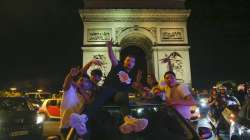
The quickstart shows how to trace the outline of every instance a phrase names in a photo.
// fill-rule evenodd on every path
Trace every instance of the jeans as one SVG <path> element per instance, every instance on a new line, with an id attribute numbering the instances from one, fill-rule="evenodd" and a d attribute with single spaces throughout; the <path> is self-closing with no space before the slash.
<path id="1" fill-rule="evenodd" d="M 129 111 L 128 107 L 129 103 L 128 92 L 126 91 L 118 91 L 115 89 L 111 87 L 103 87 L 99 94 L 98 95 L 92 103 L 87 106 L 83 113 L 87 115 L 89 119 L 90 118 L 91 118 L 96 115 L 96 114 L 106 102 L 112 98 L 114 99 L 114 103 L 120 106 L 121 108 L 121 112 L 123 116 L 128 115 Z"/>

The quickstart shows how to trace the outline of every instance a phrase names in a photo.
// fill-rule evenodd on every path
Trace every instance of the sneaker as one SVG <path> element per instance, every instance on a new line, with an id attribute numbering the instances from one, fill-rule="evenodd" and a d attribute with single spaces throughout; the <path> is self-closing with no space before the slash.
<path id="1" fill-rule="evenodd" d="M 146 119 L 138 119 L 134 126 L 134 132 L 140 132 L 144 130 L 147 126 L 148 124 L 148 120 Z"/>
<path id="2" fill-rule="evenodd" d="M 125 116 L 124 119 L 124 123 L 119 127 L 120 131 L 124 134 L 127 134 L 133 132 L 140 132 L 146 128 L 148 124 L 148 120 L 146 119 L 137 119 L 131 116 Z"/>
<path id="3" fill-rule="evenodd" d="M 81 136 L 87 133 L 86 123 L 88 120 L 87 116 L 84 114 L 81 115 L 74 113 L 70 116 L 69 124 L 70 122 L 70 126 L 76 130 L 77 134 Z"/>
<path id="4" fill-rule="evenodd" d="M 128 124 L 125 123 L 123 124 L 119 127 L 119 129 L 123 134 L 128 134 L 132 132 L 133 132 L 133 125 Z"/>

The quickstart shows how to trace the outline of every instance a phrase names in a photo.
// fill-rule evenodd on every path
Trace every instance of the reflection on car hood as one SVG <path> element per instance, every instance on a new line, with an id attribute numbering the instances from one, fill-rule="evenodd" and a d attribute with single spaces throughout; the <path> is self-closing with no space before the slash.
<path id="1" fill-rule="evenodd" d="M 33 124 L 36 120 L 36 112 L 32 111 L 19 112 L 11 111 L 0 111 L 0 120 L 3 126 L 5 123 L 5 125 L 18 124 Z"/>

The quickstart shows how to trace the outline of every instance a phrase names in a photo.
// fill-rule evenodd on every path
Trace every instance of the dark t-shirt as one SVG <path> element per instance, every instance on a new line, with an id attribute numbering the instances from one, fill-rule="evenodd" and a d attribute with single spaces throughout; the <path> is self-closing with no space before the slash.
<path id="1" fill-rule="evenodd" d="M 111 69 L 104 82 L 104 86 L 107 86 L 113 88 L 118 91 L 126 91 L 130 90 L 132 85 L 133 79 L 133 75 L 131 71 L 129 73 L 127 72 L 126 71 L 121 63 L 119 62 L 117 66 L 112 66 Z M 121 71 L 126 72 L 129 76 L 129 77 L 131 80 L 130 84 L 125 83 L 120 81 L 118 74 Z"/>

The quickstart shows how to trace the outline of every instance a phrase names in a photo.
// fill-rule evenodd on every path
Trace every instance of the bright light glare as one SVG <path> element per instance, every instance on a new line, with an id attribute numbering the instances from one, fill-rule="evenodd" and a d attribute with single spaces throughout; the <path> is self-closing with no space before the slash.
<path id="1" fill-rule="evenodd" d="M 195 110 L 196 113 L 199 113 L 200 111 L 199 107 L 198 106 Z"/>
<path id="2" fill-rule="evenodd" d="M 38 114 L 37 116 L 36 123 L 39 124 L 41 123 L 45 120 L 45 116 L 42 114 Z"/>
<path id="3" fill-rule="evenodd" d="M 142 113 L 144 109 L 142 108 L 138 108 L 137 111 L 138 114 L 141 114 Z"/>
<path id="4" fill-rule="evenodd" d="M 156 112 L 159 110 L 155 107 L 153 107 L 153 110 Z"/>

